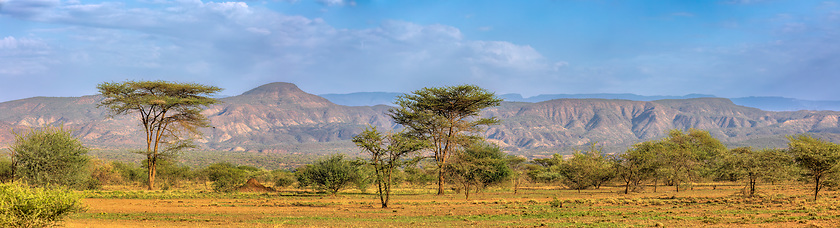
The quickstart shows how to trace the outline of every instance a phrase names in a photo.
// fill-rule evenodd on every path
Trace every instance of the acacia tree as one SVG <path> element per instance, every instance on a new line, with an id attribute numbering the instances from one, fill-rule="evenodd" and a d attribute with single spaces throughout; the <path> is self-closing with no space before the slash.
<path id="1" fill-rule="evenodd" d="M 575 151 L 571 158 L 560 163 L 558 167 L 559 174 L 564 177 L 562 181 L 567 186 L 579 192 L 591 186 L 599 189 L 602 184 L 612 179 L 615 175 L 615 171 L 606 157 L 603 153 L 601 148 L 597 147 L 592 143 L 588 151 Z"/>
<path id="2" fill-rule="evenodd" d="M 453 151 L 463 148 L 479 137 L 474 134 L 480 130 L 479 126 L 495 124 L 500 121 L 495 118 L 479 118 L 479 112 L 485 108 L 498 106 L 502 100 L 486 90 L 473 85 L 461 85 L 448 87 L 425 88 L 408 94 L 399 95 L 395 103 L 400 107 L 389 110 L 389 115 L 394 119 L 395 123 L 405 126 L 413 137 L 428 141 L 434 154 L 435 163 L 438 169 L 438 195 L 443 195 L 445 182 L 444 167 Z"/>
<path id="3" fill-rule="evenodd" d="M 124 82 L 103 82 L 96 87 L 104 98 L 97 106 L 102 107 L 107 107 L 111 117 L 136 113 L 141 121 L 145 134 L 146 149 L 140 153 L 146 154 L 146 166 L 148 173 L 148 189 L 154 189 L 157 162 L 163 158 L 185 148 L 194 147 L 191 141 L 181 138 L 185 135 L 190 136 L 200 135 L 199 128 L 210 126 L 206 117 L 200 113 L 203 107 L 218 103 L 219 100 L 209 97 L 222 89 L 217 87 L 191 83 L 179 83 L 160 81 L 128 81 Z"/>
<path id="4" fill-rule="evenodd" d="M 727 170 L 724 174 L 735 179 L 739 179 L 746 178 L 750 196 L 754 195 L 756 183 L 760 179 L 775 179 L 772 177 L 777 177 L 783 175 L 789 170 L 788 167 L 792 160 L 790 156 L 782 151 L 777 149 L 764 149 L 756 151 L 749 147 L 734 148 L 727 155 L 721 167 Z"/>
<path id="5" fill-rule="evenodd" d="M 353 142 L 371 155 L 370 164 L 374 167 L 379 196 L 382 208 L 387 208 L 390 196 L 392 181 L 392 173 L 395 168 L 401 165 L 403 157 L 409 154 L 420 150 L 426 147 L 425 141 L 420 141 L 401 133 L 394 134 L 390 133 L 383 134 L 374 127 L 368 127 L 361 133 L 353 137 Z"/>
<path id="6" fill-rule="evenodd" d="M 513 184 L 514 194 L 518 194 L 518 189 L 520 185 L 522 180 L 527 175 L 523 175 L 526 171 L 527 167 L 526 164 L 527 158 L 511 155 L 507 155 L 505 159 L 509 168 L 511 169 L 512 173 L 512 178 Z"/>
<path id="7" fill-rule="evenodd" d="M 513 171 L 509 168 L 506 156 L 499 147 L 488 143 L 480 142 L 482 143 L 475 143 L 460 151 L 454 155 L 454 162 L 448 163 L 444 167 L 448 172 L 451 181 L 461 185 L 464 191 L 466 200 L 468 199 L 470 188 L 475 187 L 476 191 L 491 184 L 500 183 L 512 176 Z"/>
<path id="8" fill-rule="evenodd" d="M 720 141 L 714 138 L 706 131 L 694 129 L 689 129 L 687 134 L 680 130 L 671 130 L 668 137 L 659 142 L 665 148 L 659 158 L 670 180 L 675 185 L 677 193 L 682 182 L 689 181 L 698 176 L 706 176 L 710 175 L 719 162 L 720 155 L 726 148 Z"/>
<path id="9" fill-rule="evenodd" d="M 838 172 L 840 161 L 840 145 L 814 138 L 809 135 L 801 134 L 803 135 L 792 136 L 788 137 L 789 141 L 789 150 L 798 164 L 809 172 L 808 174 L 814 182 L 814 200 L 818 200 L 818 194 L 822 187 L 826 185 L 825 178 L 829 178 Z"/>
<path id="10" fill-rule="evenodd" d="M 634 189 L 640 185 L 643 180 L 653 177 L 656 170 L 660 167 L 659 162 L 656 158 L 656 154 L 662 152 L 662 145 L 652 141 L 647 141 L 634 145 L 623 154 L 615 157 L 613 161 L 617 176 L 625 182 L 625 188 L 624 193 L 628 194 L 632 185 Z"/>

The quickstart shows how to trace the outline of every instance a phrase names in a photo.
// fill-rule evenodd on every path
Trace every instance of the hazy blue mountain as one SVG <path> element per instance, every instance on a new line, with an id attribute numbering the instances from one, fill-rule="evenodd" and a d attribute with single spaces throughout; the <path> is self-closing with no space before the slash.
<path id="1" fill-rule="evenodd" d="M 731 99 L 735 104 L 744 106 L 753 107 L 769 111 L 787 111 L 810 110 L 827 110 L 840 111 L 840 101 L 821 101 L 801 100 L 792 98 L 776 97 L 745 97 L 741 98 L 733 98 Z"/>

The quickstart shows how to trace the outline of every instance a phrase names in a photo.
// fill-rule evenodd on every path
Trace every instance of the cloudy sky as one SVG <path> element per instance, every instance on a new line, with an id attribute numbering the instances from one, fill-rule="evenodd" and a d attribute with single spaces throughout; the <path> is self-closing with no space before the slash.
<path id="1" fill-rule="evenodd" d="M 724 0 L 690 1 L 614 0 L 477 1 L 291 0 L 216 1 L 204 0 L 145 0 L 123 1 L 80 0 L 0 0 L 0 102 L 35 96 L 76 96 L 96 94 L 95 85 L 105 81 L 144 80 L 166 80 L 222 86 L 224 95 L 236 95 L 260 85 L 276 81 L 293 83 L 313 94 L 372 91 L 407 92 L 425 87 L 464 84 L 475 84 L 500 94 L 517 92 L 526 96 L 555 93 L 633 93 L 643 95 L 681 95 L 699 93 L 724 97 L 777 96 L 817 100 L 840 100 L 840 1 Z"/>

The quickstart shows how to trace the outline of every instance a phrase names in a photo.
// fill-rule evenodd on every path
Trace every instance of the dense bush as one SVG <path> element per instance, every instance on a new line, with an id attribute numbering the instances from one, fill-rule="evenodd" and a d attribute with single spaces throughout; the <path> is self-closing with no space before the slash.
<path id="1" fill-rule="evenodd" d="M 0 183 L 5 183 L 10 181 L 13 179 L 14 165 L 12 161 L 8 158 L 4 157 L 0 157 Z"/>
<path id="2" fill-rule="evenodd" d="M 124 182 L 137 183 L 142 183 L 147 180 L 147 174 L 145 170 L 139 166 L 134 164 L 124 163 L 115 161 L 110 164 L 113 168 L 115 172 L 119 174 Z"/>
<path id="3" fill-rule="evenodd" d="M 415 166 L 409 166 L 405 168 L 403 172 L 404 180 L 406 183 L 417 186 L 424 186 L 428 185 L 437 181 L 437 171 L 433 164 L 421 165 Z"/>
<path id="4" fill-rule="evenodd" d="M 240 169 L 233 165 L 229 163 L 217 163 L 209 166 L 205 169 L 209 180 L 213 182 L 212 186 L 213 186 L 214 191 L 221 192 L 232 192 L 244 184 L 249 176 L 247 171 Z"/>
<path id="5" fill-rule="evenodd" d="M 81 206 L 80 197 L 69 191 L 52 189 L 36 188 L 31 188 L 18 184 L 0 184 L 0 227 L 44 227 L 53 226 L 65 219 L 70 213 L 83 211 L 85 209 Z"/>
<path id="6" fill-rule="evenodd" d="M 294 174 L 290 172 L 283 170 L 275 170 L 270 173 L 272 173 L 275 180 L 274 179 L 274 184 L 275 188 L 279 188 L 292 186 L 296 181 Z"/>
<path id="7" fill-rule="evenodd" d="M 318 161 L 313 164 L 307 165 L 297 169 L 295 175 L 301 187 L 311 186 L 317 189 L 324 190 L 332 194 L 336 194 L 340 190 L 356 182 L 359 178 L 359 168 L 360 164 L 355 163 L 352 161 L 344 159 L 342 155 L 335 155 L 328 159 Z"/>
<path id="8" fill-rule="evenodd" d="M 161 190 L 166 190 L 172 187 L 180 187 L 180 182 L 183 180 L 189 180 L 194 179 L 194 172 L 191 171 L 190 167 L 182 165 L 176 164 L 171 161 L 168 160 L 164 161 L 159 161 L 156 168 L 157 174 L 157 178 L 160 182 Z M 148 175 L 146 172 L 144 175 Z"/>
<path id="9" fill-rule="evenodd" d="M 101 160 L 95 159 L 89 162 L 89 168 L 90 177 L 88 181 L 88 189 L 96 189 L 101 188 L 102 185 L 107 185 L 118 184 L 123 182 L 123 178 L 120 174 L 112 165 L 112 163 L 106 163 Z"/>
<path id="10" fill-rule="evenodd" d="M 14 153 L 13 157 L 17 162 L 15 172 L 17 178 L 30 184 L 38 186 L 61 185 L 79 188 L 85 188 L 89 177 L 86 167 L 89 159 L 86 155 L 88 149 L 76 138 L 72 136 L 71 132 L 59 127 L 47 127 L 39 129 L 32 129 L 25 134 L 15 134 L 15 142 L 11 145 L 11 149 Z"/>

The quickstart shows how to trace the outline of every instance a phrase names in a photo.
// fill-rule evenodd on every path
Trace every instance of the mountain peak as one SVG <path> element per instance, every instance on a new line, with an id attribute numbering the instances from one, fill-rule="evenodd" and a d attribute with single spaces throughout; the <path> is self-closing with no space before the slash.
<path id="1" fill-rule="evenodd" d="M 242 96 L 269 96 L 274 95 L 274 97 L 281 95 L 299 94 L 306 93 L 299 88 L 294 84 L 283 82 L 275 82 L 266 84 L 250 90 L 243 93 Z"/>
<path id="2" fill-rule="evenodd" d="M 267 102 L 272 103 L 277 103 L 294 104 L 306 107 L 325 107 L 335 105 L 326 99 L 303 91 L 294 84 L 283 82 L 275 82 L 260 86 L 251 90 L 245 92 L 238 96 L 227 98 L 225 100 L 241 100 L 241 102 L 247 103 L 257 101 L 263 103 Z"/>

